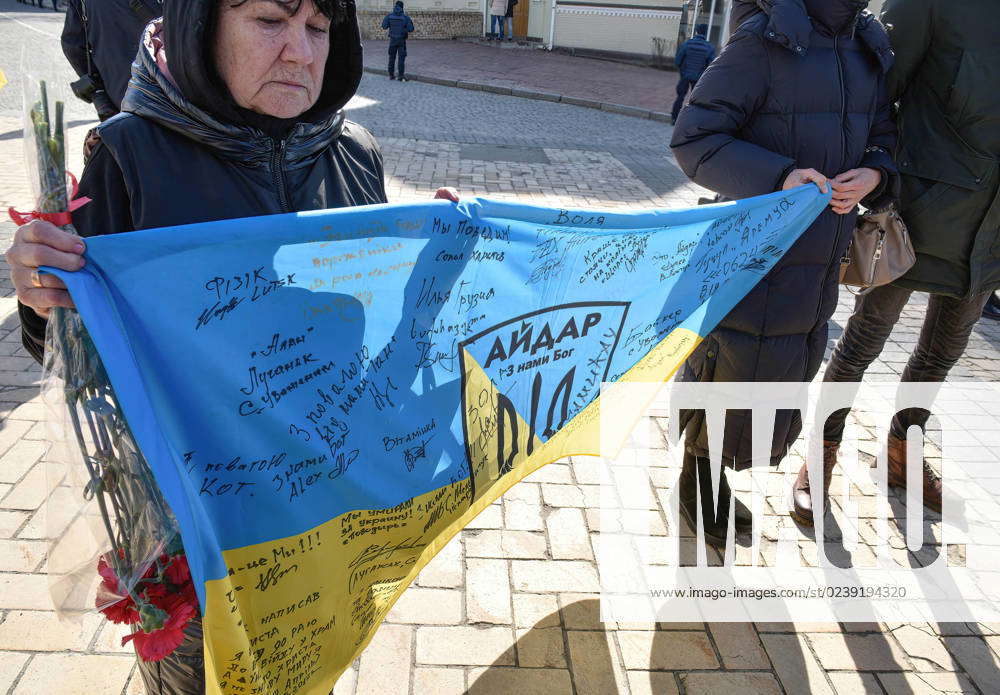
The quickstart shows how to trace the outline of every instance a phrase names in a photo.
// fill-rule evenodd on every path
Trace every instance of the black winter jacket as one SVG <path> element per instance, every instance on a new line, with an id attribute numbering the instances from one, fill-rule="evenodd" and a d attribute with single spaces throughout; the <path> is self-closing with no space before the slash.
<path id="1" fill-rule="evenodd" d="M 883 14 L 897 59 L 889 77 L 890 98 L 899 101 L 900 146 L 898 159 L 902 177 L 901 214 L 909 229 L 918 262 L 896 285 L 963 298 L 1000 287 L 1000 41 L 996 38 L 1000 20 L 1000 5 L 994 0 L 889 0 Z"/>
<path id="2" fill-rule="evenodd" d="M 345 119 L 341 109 L 355 93 L 362 74 L 361 44 L 353 2 L 349 3 L 349 19 L 330 28 L 331 51 L 319 102 L 295 123 L 283 138 L 270 136 L 253 126 L 232 121 L 239 116 L 227 95 L 216 94 L 214 102 L 230 116 L 226 120 L 191 103 L 188 92 L 208 100 L 215 88 L 202 65 L 170 65 L 170 72 L 187 86 L 184 92 L 161 72 L 149 48 L 161 34 L 159 21 L 149 26 L 123 106 L 124 112 L 104 123 L 100 129 L 102 143 L 96 148 L 80 182 L 80 194 L 93 200 L 73 213 L 73 222 L 82 237 L 234 218 L 386 202 L 382 160 L 377 143 L 367 130 Z M 201 35 L 205 25 L 196 9 L 212 12 L 213 0 L 166 0 L 164 22 L 171 30 L 166 56 L 187 56 L 191 62 L 203 59 L 201 46 L 212 46 L 212 38 Z M 30 309 L 20 306 L 24 345 L 41 362 L 45 323 Z"/>
<path id="3" fill-rule="evenodd" d="M 892 58 L 886 33 L 875 18 L 847 0 L 776 0 L 744 22 L 698 83 L 675 128 L 671 146 L 680 166 L 694 181 L 729 198 L 739 199 L 777 191 L 794 168 L 815 168 L 830 178 L 855 167 L 869 167 L 883 171 L 883 184 L 864 202 L 876 206 L 895 188 L 897 178 L 891 154 L 897 140 L 884 83 Z M 851 240 L 856 214 L 837 215 L 828 207 L 773 269 L 716 328 L 690 358 L 679 376 L 681 380 L 808 382 L 817 374 L 827 343 L 827 323 L 837 304 L 839 261 Z M 750 417 L 736 413 L 727 418 L 723 455 L 741 468 L 751 464 Z M 771 463 L 778 463 L 801 428 L 799 417 L 778 413 Z M 701 456 L 707 455 L 705 424 L 701 415 L 687 413 L 688 451 Z"/>
<path id="4" fill-rule="evenodd" d="M 161 15 L 162 7 L 160 0 L 138 0 L 133 4 L 132 0 L 68 0 L 64 25 L 61 38 L 63 52 L 79 77 L 88 74 L 87 45 L 88 39 L 93 51 L 90 68 L 101 80 L 109 96 L 116 106 L 120 105 L 126 91 L 131 72 L 131 65 L 137 54 L 144 29 L 151 20 Z"/>

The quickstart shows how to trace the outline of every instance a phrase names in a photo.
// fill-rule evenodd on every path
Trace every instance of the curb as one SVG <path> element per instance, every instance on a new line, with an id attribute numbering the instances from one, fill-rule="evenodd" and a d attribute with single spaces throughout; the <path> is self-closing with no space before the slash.
<path id="1" fill-rule="evenodd" d="M 411 73 L 407 75 L 407 80 L 474 91 L 478 91 L 532 100 L 561 103 L 643 119 L 669 123 L 671 118 L 670 114 L 626 105 L 603 102 L 547 92 L 540 92 L 471 81 L 451 80 Z M 388 76 L 388 70 L 365 66 L 363 72 L 381 76 Z"/>

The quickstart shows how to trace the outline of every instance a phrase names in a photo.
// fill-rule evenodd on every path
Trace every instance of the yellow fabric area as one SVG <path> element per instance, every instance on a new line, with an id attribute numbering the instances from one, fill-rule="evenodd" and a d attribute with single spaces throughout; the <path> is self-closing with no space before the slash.
<path id="1" fill-rule="evenodd" d="M 502 444 L 512 454 L 510 471 L 498 471 L 492 463 L 498 448 L 497 389 L 467 352 L 463 402 L 471 475 L 389 509 L 351 511 L 300 535 L 224 552 L 229 577 L 207 583 L 204 625 L 208 692 L 227 695 L 327 695 L 337 679 L 367 645 L 389 609 L 425 565 L 474 518 L 520 480 L 547 464 L 571 455 L 597 455 L 600 450 L 600 398 L 594 401 L 546 442 L 528 440 L 530 427 L 516 414 L 518 440 Z M 618 381 L 623 382 L 662 382 L 668 380 L 703 338 L 689 330 L 676 329 Z M 647 403 L 628 403 L 632 412 L 621 415 L 639 417 Z"/>

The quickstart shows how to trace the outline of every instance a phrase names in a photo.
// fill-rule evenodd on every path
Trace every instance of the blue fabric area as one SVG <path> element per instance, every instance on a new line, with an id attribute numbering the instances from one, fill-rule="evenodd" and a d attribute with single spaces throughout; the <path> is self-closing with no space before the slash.
<path id="1" fill-rule="evenodd" d="M 585 379 L 616 380 L 678 326 L 705 336 L 760 279 L 830 201 L 810 186 L 758 198 L 693 209 L 623 212 L 563 211 L 488 200 L 375 206 L 242 219 L 89 238 L 84 269 L 73 274 L 49 269 L 66 283 L 102 357 L 135 436 L 179 522 L 197 587 L 226 573 L 220 552 L 301 533 L 351 510 L 389 508 L 469 476 L 462 408 L 462 377 L 466 356 L 476 360 L 522 418 L 538 411 L 536 433 L 543 442 L 599 394 Z"/>

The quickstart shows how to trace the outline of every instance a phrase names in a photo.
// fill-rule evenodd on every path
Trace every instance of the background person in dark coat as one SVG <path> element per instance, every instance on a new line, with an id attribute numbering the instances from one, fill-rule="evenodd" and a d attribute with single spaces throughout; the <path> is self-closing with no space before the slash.
<path id="1" fill-rule="evenodd" d="M 902 375 L 902 382 L 942 382 L 964 352 L 971 333 L 994 289 L 1000 286 L 1000 49 L 995 32 L 1000 23 L 1000 5 L 993 0 L 888 0 L 883 15 L 896 56 L 888 82 L 891 100 L 898 101 L 900 136 L 898 159 L 902 183 L 899 213 L 907 225 L 917 257 L 916 265 L 899 281 L 860 297 L 827 369 L 824 380 L 838 382 L 860 381 L 871 362 L 880 354 L 913 289 L 931 293 L 920 339 Z M 929 415 L 926 410 L 912 410 L 893 420 L 888 441 L 888 484 L 905 488 L 906 432 L 911 424 L 923 428 Z M 796 518 L 813 520 L 807 475 L 801 471 L 793 494 Z M 923 504 L 937 511 L 941 510 L 941 483 L 937 474 L 924 466 Z M 842 439 L 847 410 L 828 419 L 824 438 L 834 450 Z M 828 457 L 824 483 L 827 490 L 836 457 Z"/>
<path id="2" fill-rule="evenodd" d="M 389 13 L 382 21 L 382 28 L 389 31 L 389 40 L 388 57 L 389 55 L 388 70 L 390 79 L 396 79 L 396 64 L 398 58 L 398 77 L 400 81 L 406 81 L 405 72 L 405 62 L 407 54 L 406 42 L 409 34 L 416 30 L 410 17 L 404 13 L 404 3 L 398 0 L 394 6 L 393 12 Z"/>
<path id="3" fill-rule="evenodd" d="M 827 343 L 827 323 L 838 303 L 839 262 L 852 237 L 859 202 L 878 206 L 878 199 L 895 186 L 896 171 L 891 154 L 897 137 L 883 80 L 893 60 L 886 31 L 871 14 L 862 12 L 866 3 L 849 0 L 775 0 L 742 24 L 696 86 L 675 127 L 671 147 L 681 168 L 697 183 L 729 198 L 740 199 L 789 188 L 811 181 L 823 188 L 833 187 L 833 202 L 768 274 L 699 346 L 677 378 L 689 381 L 741 381 L 810 382 L 819 370 Z M 694 494 L 698 478 L 705 492 L 708 449 L 704 414 L 685 412 L 686 453 L 681 482 L 681 507 L 691 524 L 695 518 Z M 725 464 L 742 469 L 752 464 L 750 414 L 733 410 L 726 418 L 722 455 Z M 802 428 L 799 414 L 778 412 L 770 463 L 777 466 Z M 703 523 L 710 541 L 723 544 L 729 509 L 703 503 Z M 737 505 L 736 527 L 746 529 L 749 515 L 745 507 Z M 720 483 L 720 498 L 728 501 L 729 485 Z"/>
<path id="4" fill-rule="evenodd" d="M 137 54 L 142 33 L 148 22 L 162 14 L 161 0 L 68 0 L 61 42 L 63 51 L 74 70 L 81 79 L 89 78 L 93 83 L 91 101 L 102 121 L 118 113 L 131 75 L 131 66 Z M 92 52 L 88 58 L 88 43 Z"/>
<path id="5" fill-rule="evenodd" d="M 507 7 L 505 17 L 507 40 L 512 42 L 513 38 L 513 27 L 514 7 L 518 4 L 518 0 L 507 0 Z"/>
<path id="6" fill-rule="evenodd" d="M 681 44 L 675 56 L 675 64 L 680 74 L 676 90 L 677 95 L 672 110 L 672 123 L 676 124 L 676 120 L 690 89 L 694 87 L 705 70 L 715 57 L 715 49 L 706 39 L 708 29 L 706 24 L 700 24 L 696 27 L 695 36 Z"/>

